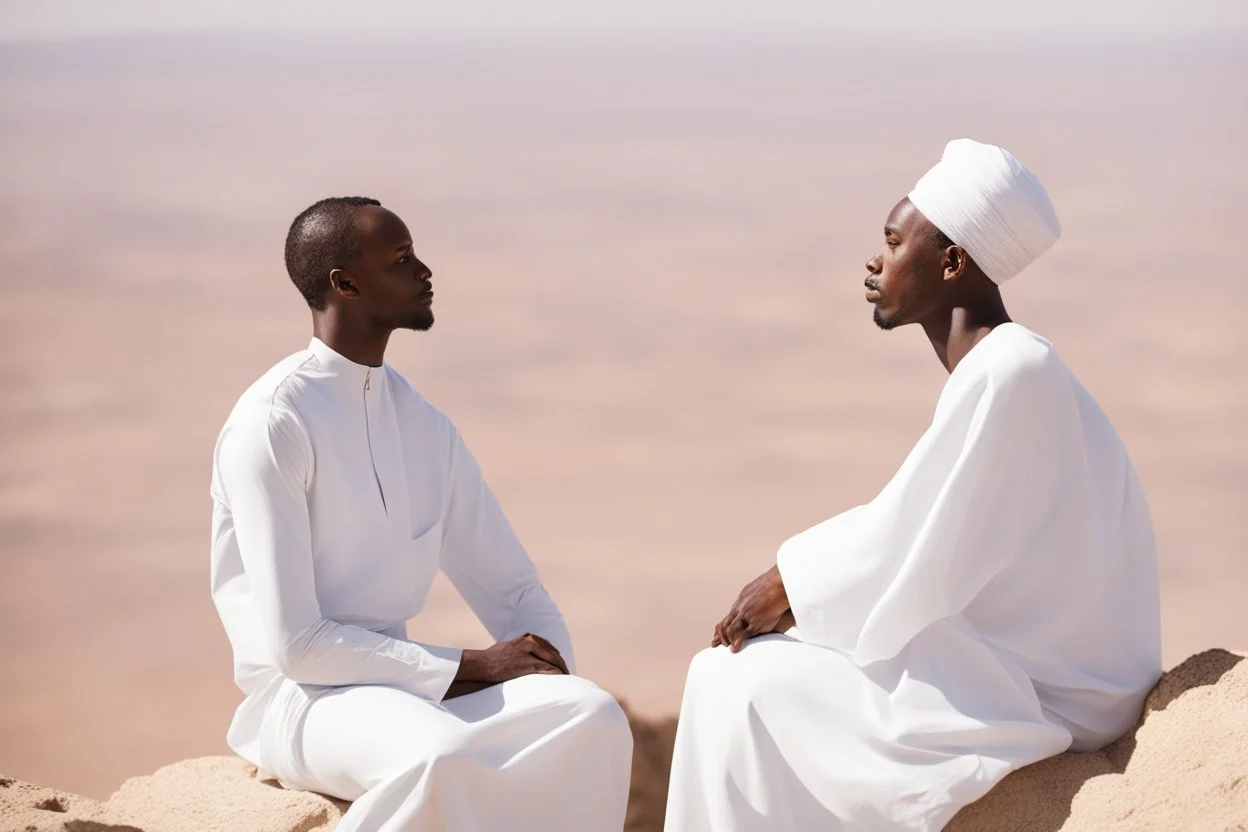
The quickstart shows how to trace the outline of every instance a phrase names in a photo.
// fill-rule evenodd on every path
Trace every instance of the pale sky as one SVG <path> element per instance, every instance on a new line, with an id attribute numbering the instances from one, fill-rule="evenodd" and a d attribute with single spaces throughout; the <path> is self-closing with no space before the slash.
<path id="1" fill-rule="evenodd" d="M 255 28 L 286 30 L 356 30 L 407 33 L 487 30 L 522 33 L 597 30 L 664 30 L 892 31 L 920 35 L 925 32 L 1029 32 L 1144 35 L 1248 32 L 1248 0 L 877 0 L 0 0 L 0 40 L 213 28 Z"/>

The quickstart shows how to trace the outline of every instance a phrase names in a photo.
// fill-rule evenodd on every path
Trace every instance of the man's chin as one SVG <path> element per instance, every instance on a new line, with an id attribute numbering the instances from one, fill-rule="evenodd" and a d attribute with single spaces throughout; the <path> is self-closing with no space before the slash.
<path id="1" fill-rule="evenodd" d="M 404 328 L 416 331 L 427 331 L 434 325 L 434 316 L 431 311 L 418 317 L 407 324 Z"/>
<path id="2" fill-rule="evenodd" d="M 900 314 L 896 313 L 890 315 L 883 313 L 879 306 L 876 306 L 873 313 L 873 319 L 876 325 L 882 330 L 890 330 L 895 328 L 902 323 Z"/>

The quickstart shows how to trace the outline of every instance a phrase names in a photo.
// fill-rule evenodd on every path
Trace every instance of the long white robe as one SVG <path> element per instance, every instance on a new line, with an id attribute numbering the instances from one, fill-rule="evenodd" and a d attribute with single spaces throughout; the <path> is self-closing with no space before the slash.
<path id="1" fill-rule="evenodd" d="M 873 501 L 815 526 L 782 544 L 777 561 L 798 625 L 787 633 L 754 638 L 735 656 L 723 647 L 702 651 L 691 664 L 680 717 L 667 818 L 668 831 L 937 830 L 1012 770 L 1064 750 L 1097 748 L 1129 729 L 1160 672 L 1160 618 L 1155 547 L 1146 500 L 1123 444 L 1106 417 L 1045 340 L 1017 324 L 1005 324 L 987 335 L 953 371 L 942 393 L 931 425 L 890 483 Z"/>
<path id="2" fill-rule="evenodd" d="M 406 621 L 420 612 L 431 583 L 440 567 L 497 641 L 532 631 L 550 640 L 574 668 L 571 640 L 563 620 L 454 426 L 391 368 L 358 366 L 315 339 L 308 348 L 279 363 L 243 394 L 220 434 L 213 464 L 212 596 L 234 650 L 236 682 L 245 694 L 227 737 L 237 753 L 290 785 L 357 801 L 337 828 L 349 830 L 620 829 L 624 823 L 632 740 L 625 716 L 611 697 L 580 677 L 527 677 L 442 703 L 458 668 L 461 650 L 407 640 Z"/>

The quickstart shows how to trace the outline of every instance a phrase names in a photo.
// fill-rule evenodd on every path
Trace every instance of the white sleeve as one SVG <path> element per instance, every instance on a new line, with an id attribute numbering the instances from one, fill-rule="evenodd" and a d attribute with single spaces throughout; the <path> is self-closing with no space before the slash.
<path id="1" fill-rule="evenodd" d="M 315 587 L 307 490 L 313 466 L 312 446 L 295 413 L 276 404 L 253 420 L 244 418 L 226 429 L 217 448 L 216 466 L 232 518 L 236 541 L 274 662 L 284 676 L 300 684 L 329 685 L 378 684 L 398 687 L 427 700 L 440 701 L 456 675 L 462 650 L 417 644 L 323 618 Z"/>
<path id="2" fill-rule="evenodd" d="M 1067 377 L 1055 369 L 1041 369 L 990 379 L 955 403 L 924 437 L 893 480 L 872 503 L 847 512 L 788 540 L 779 550 L 778 565 L 802 638 L 851 654 L 859 664 L 893 658 L 924 628 L 946 617 L 962 613 L 997 575 L 1018 560 L 1035 560 L 1036 541 L 1060 533 L 1079 513 L 1063 483 L 1082 470 L 1083 443 Z"/>
<path id="3" fill-rule="evenodd" d="M 527 633 L 539 634 L 557 648 L 570 669 L 575 672 L 571 639 L 562 615 L 540 581 L 536 568 L 509 524 L 496 498 L 484 480 L 478 464 L 455 428 L 451 425 L 451 492 L 447 513 L 441 568 L 495 640 L 500 641 Z"/>

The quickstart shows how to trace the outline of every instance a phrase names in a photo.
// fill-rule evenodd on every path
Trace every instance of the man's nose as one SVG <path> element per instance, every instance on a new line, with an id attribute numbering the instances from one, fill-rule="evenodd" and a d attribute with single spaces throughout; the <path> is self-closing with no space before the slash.
<path id="1" fill-rule="evenodd" d="M 865 265 L 866 269 L 873 275 L 877 275 L 882 271 L 880 255 L 878 253 L 867 261 Z"/>

